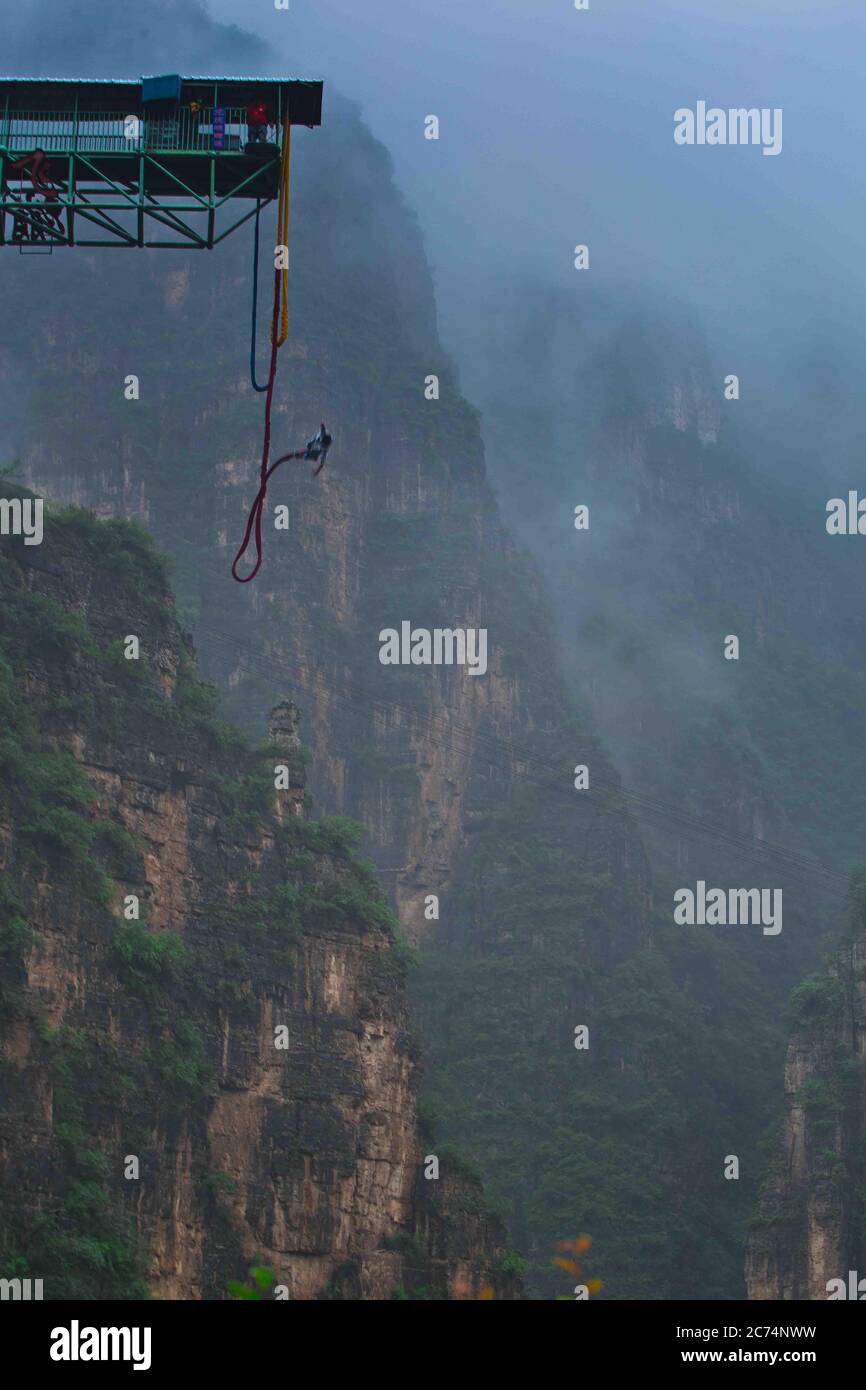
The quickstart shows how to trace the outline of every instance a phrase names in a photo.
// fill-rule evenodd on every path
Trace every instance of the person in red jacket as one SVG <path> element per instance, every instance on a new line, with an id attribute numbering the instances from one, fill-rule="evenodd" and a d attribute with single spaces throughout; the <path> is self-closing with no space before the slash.
<path id="1" fill-rule="evenodd" d="M 250 142 L 260 143 L 267 142 L 268 114 L 265 102 L 259 98 L 247 107 L 247 114 L 249 137 Z"/>

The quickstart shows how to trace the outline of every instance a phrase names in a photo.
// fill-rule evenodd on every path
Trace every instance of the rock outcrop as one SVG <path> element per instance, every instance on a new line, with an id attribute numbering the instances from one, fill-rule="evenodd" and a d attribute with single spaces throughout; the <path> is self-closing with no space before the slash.
<path id="1" fill-rule="evenodd" d="M 749 1298 L 760 1300 L 813 1300 L 865 1296 L 866 1282 L 852 1295 L 849 1290 L 866 1277 L 866 1169 L 862 1147 L 866 1131 L 866 948 L 863 875 L 854 878 L 852 893 L 852 930 L 830 971 L 807 978 L 795 991 L 791 1001 L 795 1018 L 785 1066 L 785 1114 L 749 1242 L 746 1273 Z"/>
<path id="2" fill-rule="evenodd" d="M 159 559 L 135 527 L 66 512 L 49 522 L 37 569 L 24 549 L 4 542 L 0 554 L 0 628 L 3 790 L 0 813 L 3 1055 L 0 1136 L 0 1260 L 4 1272 L 43 1278 L 47 1298 L 100 1297 L 219 1298 L 254 1265 L 271 1270 L 275 1288 L 288 1298 L 511 1297 L 517 1289 L 501 1227 L 487 1212 L 478 1187 L 441 1157 L 439 1178 L 427 1179 L 415 1108 L 417 1049 L 409 1030 L 403 981 L 406 951 L 371 868 L 357 857 L 350 822 L 308 819 L 298 709 L 287 700 L 273 708 L 266 742 L 253 746 L 214 714 L 215 691 L 199 682 L 189 641 L 179 629 Z"/>

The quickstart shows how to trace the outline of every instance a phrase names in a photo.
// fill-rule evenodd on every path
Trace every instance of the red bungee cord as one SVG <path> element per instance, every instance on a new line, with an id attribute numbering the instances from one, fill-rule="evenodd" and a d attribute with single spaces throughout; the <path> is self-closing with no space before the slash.
<path id="1" fill-rule="evenodd" d="M 239 583 L 248 583 L 257 575 L 262 563 L 262 520 L 268 481 L 279 466 L 289 460 L 302 459 L 318 463 L 312 474 L 316 477 L 324 467 L 332 439 L 322 420 L 319 432 L 302 449 L 286 453 L 269 465 L 272 396 L 276 372 L 276 361 L 279 344 L 276 328 L 280 306 L 279 284 L 281 272 L 277 270 L 274 309 L 271 359 L 265 405 L 265 425 L 259 489 L 250 510 L 242 542 L 232 566 L 232 577 Z M 240 576 L 236 569 L 248 549 L 253 531 L 256 551 L 255 565 L 248 575 Z"/>
<path id="2" fill-rule="evenodd" d="M 269 459 L 271 424 L 271 410 L 276 371 L 279 340 L 277 329 L 281 298 L 281 272 L 278 268 L 275 272 L 275 285 L 271 340 L 271 355 L 265 404 L 265 423 L 259 489 L 250 510 L 242 542 L 232 564 L 232 576 L 239 583 L 248 583 L 257 575 L 262 563 L 262 517 L 269 477 L 282 459 L 269 470 L 268 463 Z M 237 567 L 248 549 L 253 528 L 255 532 L 256 559 L 252 572 L 242 577 L 237 572 Z"/>

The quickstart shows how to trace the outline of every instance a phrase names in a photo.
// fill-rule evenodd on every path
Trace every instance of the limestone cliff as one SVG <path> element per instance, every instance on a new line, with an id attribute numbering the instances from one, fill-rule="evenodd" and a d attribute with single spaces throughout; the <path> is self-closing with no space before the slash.
<path id="1" fill-rule="evenodd" d="M 46 1297 L 219 1298 L 254 1265 L 267 1267 L 288 1298 L 352 1298 L 513 1296 L 516 1288 L 503 1235 L 474 1185 L 442 1154 L 439 1179 L 427 1180 L 415 1112 L 416 1048 L 409 1030 L 403 982 L 406 955 L 372 871 L 356 854 L 350 822 L 308 819 L 297 708 L 284 700 L 272 712 L 266 741 L 254 746 L 214 715 L 214 691 L 197 680 L 192 650 L 177 623 L 162 564 L 137 528 L 72 512 L 53 517 L 39 552 L 5 541 L 0 550 L 0 700 L 2 707 L 0 833 L 3 1040 L 0 1137 L 0 1261 L 3 1274 L 44 1278 Z"/>
<path id="2" fill-rule="evenodd" d="M 453 365 L 438 340 L 432 281 L 416 222 L 393 185 L 388 157 L 349 108 L 334 97 L 326 126 L 300 142 L 296 157 L 289 340 L 281 355 L 273 435 L 282 452 L 324 416 L 335 435 L 327 470 L 314 481 L 307 466 L 287 465 L 271 482 L 263 571 L 247 588 L 233 583 L 228 572 L 256 484 L 262 408 L 247 379 L 251 246 L 241 233 L 203 262 L 154 254 L 137 257 L 130 273 L 82 252 L 58 268 L 52 304 L 40 311 L 33 338 L 18 351 L 14 331 L 0 370 L 16 394 L 29 390 L 17 373 L 32 353 L 44 358 L 58 407 L 21 435 L 21 456 L 31 483 L 60 498 L 143 521 L 175 560 L 178 597 L 196 638 L 203 670 L 225 692 L 228 710 L 252 733 L 260 735 L 269 706 L 288 689 L 305 711 L 311 789 L 327 811 L 357 817 L 410 940 L 425 932 L 424 898 L 447 893 L 472 820 L 471 805 L 495 775 L 510 783 L 539 761 L 558 763 L 564 780 L 580 751 L 562 731 L 570 716 L 537 580 L 504 531 L 486 478 L 477 415 L 461 396 Z M 455 668 L 389 669 L 380 665 L 378 633 L 404 619 L 425 627 L 487 627 L 491 651 L 489 673 L 478 680 Z M 140 400 L 125 401 L 118 363 L 140 379 Z M 6 286 L 12 301 L 27 288 L 28 267 Z M 289 506 L 289 530 L 273 529 L 276 503 Z M 92 306 L 85 322 L 74 308 L 85 300 Z M 437 398 L 427 399 L 431 373 Z"/>
<path id="3" fill-rule="evenodd" d="M 785 1114 L 749 1243 L 746 1273 L 750 1299 L 821 1300 L 848 1290 L 850 1271 L 856 1271 L 856 1283 L 866 1275 L 866 1239 L 863 1141 L 866 1130 L 866 950 L 863 875 L 853 881 L 852 930 L 829 971 L 806 979 L 793 994 L 794 1024 L 784 1069 Z"/>

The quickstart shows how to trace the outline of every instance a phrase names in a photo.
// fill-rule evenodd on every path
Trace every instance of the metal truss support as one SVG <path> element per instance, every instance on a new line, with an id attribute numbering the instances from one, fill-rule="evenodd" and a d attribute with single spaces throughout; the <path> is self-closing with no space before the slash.
<path id="1" fill-rule="evenodd" d="M 277 196 L 280 165 L 279 150 L 266 156 L 210 151 L 149 152 L 101 153 L 74 149 L 50 153 L 51 177 L 58 192 L 52 206 L 58 217 L 47 216 L 44 203 L 33 197 L 28 180 L 10 167 L 23 153 L 0 146 L 0 245 L 20 245 L 22 241 L 60 246 L 127 246 L 201 250 L 213 248 L 254 215 L 256 199 L 263 207 Z M 250 209 L 231 222 L 227 206 L 235 198 L 249 199 Z M 165 228 L 173 234 L 172 239 L 158 233 Z"/>

